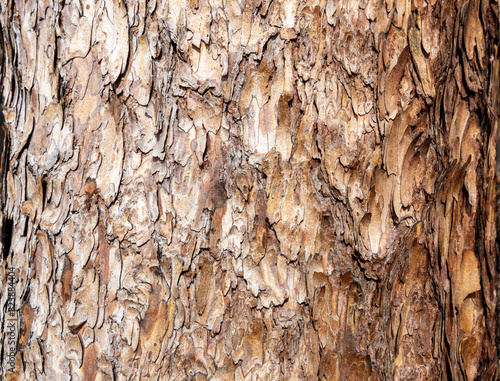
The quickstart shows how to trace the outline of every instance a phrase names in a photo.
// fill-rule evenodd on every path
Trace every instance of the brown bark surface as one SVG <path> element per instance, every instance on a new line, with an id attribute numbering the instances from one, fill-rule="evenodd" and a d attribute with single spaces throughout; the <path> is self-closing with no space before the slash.
<path id="1" fill-rule="evenodd" d="M 7 0 L 0 4 L 0 43 L 2 127 L 2 265 L 1 278 L 2 378 L 8 380 L 489 380 L 498 379 L 498 190 L 496 170 L 500 80 L 498 4 L 496 0 L 449 1 L 445 0 L 241 0 L 101 0 L 97 1 Z M 8 366 L 9 306 L 15 301 L 15 367 Z M 15 292 L 9 294 L 9 266 L 15 271 Z"/>

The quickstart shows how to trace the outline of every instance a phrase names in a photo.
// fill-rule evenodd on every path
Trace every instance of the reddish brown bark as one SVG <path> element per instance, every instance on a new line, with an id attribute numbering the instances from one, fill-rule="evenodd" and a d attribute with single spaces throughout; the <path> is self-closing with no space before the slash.
<path id="1" fill-rule="evenodd" d="M 2 240 L 2 370 L 4 379 L 118 380 L 133 379 L 179 379 L 490 380 L 498 379 L 498 193 L 496 152 L 499 114 L 499 30 L 497 1 L 309 1 L 99 1 L 66 2 L 10 0 L 0 6 L 1 105 L 4 117 Z M 8 304 L 15 301 L 15 365 L 9 367 Z M 9 266 L 16 272 L 15 294 L 9 294 Z"/>

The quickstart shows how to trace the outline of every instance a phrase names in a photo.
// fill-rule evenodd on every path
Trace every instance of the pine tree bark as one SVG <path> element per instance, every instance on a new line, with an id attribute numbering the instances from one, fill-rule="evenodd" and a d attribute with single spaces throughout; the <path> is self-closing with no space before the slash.
<path id="1" fill-rule="evenodd" d="M 499 115 L 499 29 L 497 0 L 430 1 L 247 0 L 243 1 L 121 0 L 97 1 L 7 0 L 0 5 L 2 141 L 2 269 L 1 273 L 2 379 L 10 380 L 469 380 L 498 379 L 499 303 L 497 142 Z"/>

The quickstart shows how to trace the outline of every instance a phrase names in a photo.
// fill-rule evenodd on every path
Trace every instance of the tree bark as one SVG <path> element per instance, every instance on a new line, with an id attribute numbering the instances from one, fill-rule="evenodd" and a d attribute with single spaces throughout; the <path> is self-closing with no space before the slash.
<path id="1" fill-rule="evenodd" d="M 2 377 L 7 380 L 475 380 L 498 379 L 499 302 L 497 142 L 500 107 L 498 2 L 494 0 L 335 1 L 329 0 L 161 1 L 115 0 L 99 1 L 7 0 L 0 5 L 2 141 L 2 269 L 1 273 Z"/>

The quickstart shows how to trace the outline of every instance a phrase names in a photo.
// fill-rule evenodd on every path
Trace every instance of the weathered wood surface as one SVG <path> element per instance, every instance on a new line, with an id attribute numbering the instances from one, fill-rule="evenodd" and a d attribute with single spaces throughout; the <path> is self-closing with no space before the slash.
<path id="1" fill-rule="evenodd" d="M 376 0 L 350 1 L 326 0 L 96 1 L 7 0 L 0 4 L 1 105 L 4 117 L 3 230 L 3 258 L 1 310 L 2 342 L 6 341 L 7 266 L 15 268 L 19 334 L 15 373 L 7 372 L 5 350 L 2 359 L 2 378 L 9 380 L 157 380 L 493 380 L 498 378 L 498 188 L 496 176 L 496 148 L 499 114 L 499 30 L 497 1 Z"/>

